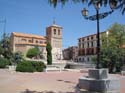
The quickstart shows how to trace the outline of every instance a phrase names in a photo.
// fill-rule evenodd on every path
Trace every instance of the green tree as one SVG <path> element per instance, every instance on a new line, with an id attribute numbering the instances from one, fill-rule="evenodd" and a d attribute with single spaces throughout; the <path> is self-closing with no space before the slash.
<path id="1" fill-rule="evenodd" d="M 13 53 L 13 55 L 11 59 L 11 63 L 17 64 L 23 61 L 24 61 L 24 60 L 23 56 L 21 52 L 15 52 L 17 53 Z"/>
<path id="2" fill-rule="evenodd" d="M 0 60 L 0 68 L 5 68 L 7 66 L 5 65 L 10 65 L 10 63 L 8 59 L 4 58 L 1 57 Z"/>
<path id="3" fill-rule="evenodd" d="M 5 32 L 3 35 L 3 37 L 0 41 L 0 54 L 5 58 L 10 59 L 12 57 L 12 53 L 10 45 L 10 38 L 8 34 L 7 36 Z"/>
<path id="4" fill-rule="evenodd" d="M 0 55 L 1 57 L 3 53 L 3 49 L 1 45 L 0 46 Z"/>
<path id="5" fill-rule="evenodd" d="M 109 33 L 108 37 L 105 33 L 104 35 L 103 33 L 102 38 L 101 55 L 100 57 L 101 61 L 101 66 L 104 68 L 109 68 L 109 72 L 111 73 L 116 72 L 120 72 L 122 68 L 124 59 L 125 57 L 125 49 L 122 47 L 125 43 L 124 44 L 125 40 L 125 35 L 124 37 L 125 31 L 125 26 L 123 25 L 121 25 L 116 23 L 114 24 L 108 29 Z"/>
<path id="6" fill-rule="evenodd" d="M 29 58 L 36 57 L 40 54 L 39 48 L 38 47 L 34 47 L 34 48 L 29 49 L 26 56 Z"/>
<path id="7" fill-rule="evenodd" d="M 52 64 L 52 52 L 51 54 L 52 49 L 51 45 L 48 41 L 46 48 L 47 54 L 47 64 L 50 65 Z"/>
<path id="8" fill-rule="evenodd" d="M 78 3 L 83 3 L 83 4 L 87 3 L 89 5 L 93 4 L 93 2 L 98 1 L 100 2 L 101 6 L 106 6 L 110 4 L 112 2 L 117 2 L 117 7 L 115 7 L 122 10 L 122 14 L 124 14 L 125 10 L 125 0 L 49 0 L 47 1 L 51 4 L 49 5 L 53 5 L 55 8 L 59 2 L 60 4 L 61 2 L 62 6 L 69 2 Z"/>

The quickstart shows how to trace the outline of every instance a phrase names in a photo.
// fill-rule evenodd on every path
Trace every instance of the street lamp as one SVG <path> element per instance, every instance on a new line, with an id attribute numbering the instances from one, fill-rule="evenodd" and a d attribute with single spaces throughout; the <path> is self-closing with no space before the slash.
<path id="1" fill-rule="evenodd" d="M 100 65 L 99 61 L 100 63 L 100 37 L 99 33 L 100 35 L 99 26 L 100 28 L 99 24 L 99 20 L 105 18 L 106 17 L 113 12 L 117 5 L 117 1 L 115 0 L 110 0 L 109 3 L 111 9 L 112 10 L 107 12 L 101 13 L 99 13 L 100 5 L 100 0 L 94 0 L 93 3 L 94 6 L 96 10 L 96 15 L 88 16 L 88 10 L 85 9 L 87 8 L 83 8 L 82 12 L 81 10 L 83 17 L 84 15 L 84 18 L 88 20 L 95 21 L 96 19 L 97 23 L 97 61 L 96 68 L 99 69 L 100 68 L 99 64 Z"/>
<path id="2" fill-rule="evenodd" d="M 108 46 L 108 39 L 109 31 L 106 31 L 107 43 L 106 41 L 107 44 L 107 48 Z"/>

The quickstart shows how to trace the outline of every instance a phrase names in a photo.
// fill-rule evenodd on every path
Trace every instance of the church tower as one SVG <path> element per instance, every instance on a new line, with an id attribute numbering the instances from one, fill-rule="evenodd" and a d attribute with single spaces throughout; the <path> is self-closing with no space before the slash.
<path id="1" fill-rule="evenodd" d="M 52 25 L 46 28 L 46 32 L 47 42 L 51 42 L 50 43 L 52 47 L 52 56 L 53 60 L 61 60 L 62 58 L 62 27 L 55 24 L 55 20 Z"/>

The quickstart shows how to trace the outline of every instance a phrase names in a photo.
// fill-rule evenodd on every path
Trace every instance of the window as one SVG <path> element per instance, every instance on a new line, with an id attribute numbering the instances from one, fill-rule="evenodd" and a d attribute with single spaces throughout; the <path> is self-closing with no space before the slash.
<path id="1" fill-rule="evenodd" d="M 56 34 L 56 29 L 54 29 L 54 34 Z"/>
<path id="2" fill-rule="evenodd" d="M 79 58 L 79 61 L 81 61 L 81 58 Z"/>
<path id="3" fill-rule="evenodd" d="M 36 43 L 38 43 L 38 40 L 36 40 Z"/>
<path id="4" fill-rule="evenodd" d="M 89 37 L 86 39 L 89 40 Z"/>
<path id="5" fill-rule="evenodd" d="M 88 63 L 90 59 L 89 60 L 89 56 L 87 59 Z"/>
<path id="6" fill-rule="evenodd" d="M 82 44 L 82 48 L 84 48 L 84 44 Z"/>
<path id="7" fill-rule="evenodd" d="M 93 47 L 91 51 L 92 53 L 93 54 L 94 54 L 94 50 Z"/>
<path id="8" fill-rule="evenodd" d="M 87 53 L 89 56 L 89 49 L 87 49 Z"/>
<path id="9" fill-rule="evenodd" d="M 89 48 L 89 43 L 87 43 L 88 45 Z"/>
<path id="10" fill-rule="evenodd" d="M 44 42 L 40 41 L 40 45 L 41 44 Z"/>
<path id="11" fill-rule="evenodd" d="M 84 63 L 84 58 L 82 58 L 82 59 Z"/>
<path id="12" fill-rule="evenodd" d="M 32 43 L 32 40 L 28 40 L 29 43 Z"/>
<path id="13" fill-rule="evenodd" d="M 93 42 L 91 42 L 91 47 L 93 47 Z"/>
<path id="14" fill-rule="evenodd" d="M 26 42 L 26 39 L 22 39 L 21 41 Z"/>
<path id="15" fill-rule="evenodd" d="M 90 38 L 93 39 L 93 36 Z"/>
<path id="16" fill-rule="evenodd" d="M 84 41 L 84 38 L 81 40 Z"/>
<path id="17" fill-rule="evenodd" d="M 58 35 L 60 35 L 60 30 L 58 30 Z"/>
<path id="18" fill-rule="evenodd" d="M 44 44 L 47 44 L 47 42 L 44 42 Z"/>

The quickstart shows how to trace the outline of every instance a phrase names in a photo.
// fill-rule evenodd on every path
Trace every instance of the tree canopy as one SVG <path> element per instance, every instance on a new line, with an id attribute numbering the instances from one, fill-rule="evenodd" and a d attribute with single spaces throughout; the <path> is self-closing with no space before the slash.
<path id="1" fill-rule="evenodd" d="M 104 7 L 108 6 L 111 2 L 117 2 L 117 6 L 116 9 L 120 9 L 123 15 L 125 11 L 125 0 L 48 0 L 51 6 L 52 4 L 54 8 L 59 4 L 57 3 L 61 3 L 63 7 L 67 2 L 80 3 L 86 4 L 87 2 L 88 6 L 93 4 L 94 1 L 98 1 L 99 2 L 101 6 L 106 6 Z"/>
<path id="2" fill-rule="evenodd" d="M 38 47 L 34 47 L 34 48 L 29 49 L 26 56 L 29 58 L 32 58 L 38 56 L 40 54 L 39 49 Z"/>
<path id="3" fill-rule="evenodd" d="M 122 69 L 123 63 L 124 61 L 125 63 L 125 48 L 122 46 L 125 45 L 125 34 L 124 36 L 125 32 L 125 26 L 117 23 L 113 24 L 108 30 L 109 34 L 105 34 L 105 33 L 103 34 L 101 40 L 102 38 L 102 42 L 101 51 L 100 50 L 101 54 L 100 58 L 101 60 L 101 66 L 104 68 L 109 68 L 109 72 L 111 73 L 114 72 L 118 72 Z"/>
<path id="4" fill-rule="evenodd" d="M 47 63 L 48 65 L 52 65 L 52 54 L 51 50 L 52 52 L 52 47 L 50 43 L 48 42 L 46 46 L 47 56 Z"/>
<path id="5" fill-rule="evenodd" d="M 4 32 L 2 39 L 0 41 L 0 55 L 1 55 L 5 58 L 10 59 L 12 57 L 12 53 L 10 45 L 10 37 L 5 33 Z"/>

